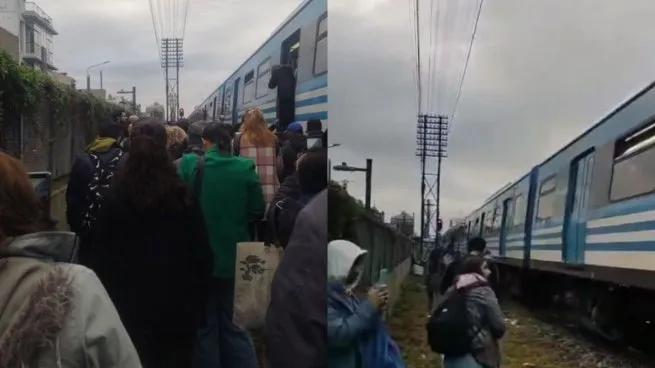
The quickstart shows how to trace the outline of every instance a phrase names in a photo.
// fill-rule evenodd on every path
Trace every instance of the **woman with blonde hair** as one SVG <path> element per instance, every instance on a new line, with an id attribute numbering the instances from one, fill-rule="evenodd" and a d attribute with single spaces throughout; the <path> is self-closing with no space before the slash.
<path id="1" fill-rule="evenodd" d="M 186 149 L 188 144 L 188 138 L 187 134 L 181 127 L 173 125 L 166 125 L 167 141 L 167 149 L 171 157 L 174 161 L 178 159 L 182 156 Z"/>
<path id="2" fill-rule="evenodd" d="M 233 147 L 235 155 L 246 157 L 252 159 L 255 163 L 265 197 L 265 202 L 267 206 L 271 203 L 276 192 L 280 184 L 277 176 L 278 154 L 278 140 L 276 135 L 269 130 L 263 112 L 258 109 L 249 109 L 244 116 L 244 120 L 239 133 L 234 139 Z"/>

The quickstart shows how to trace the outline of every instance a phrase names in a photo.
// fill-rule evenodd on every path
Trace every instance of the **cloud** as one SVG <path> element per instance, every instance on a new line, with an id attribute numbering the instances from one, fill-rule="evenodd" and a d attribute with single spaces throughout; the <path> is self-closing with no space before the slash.
<path id="1" fill-rule="evenodd" d="M 159 58 L 148 0 L 100 0 L 88 1 L 66 0 L 39 0 L 38 5 L 53 18 L 54 25 L 59 33 L 55 38 L 55 65 L 63 72 L 67 72 L 78 81 L 79 86 L 85 85 L 86 67 L 107 60 L 112 62 L 103 67 L 104 87 L 110 94 L 136 86 L 138 103 L 148 105 L 155 101 L 165 103 L 165 81 Z M 302 0 L 251 0 L 247 2 L 232 0 L 215 1 L 209 0 L 178 0 L 181 9 L 185 1 L 190 1 L 184 41 L 184 66 L 180 72 L 180 105 L 190 112 L 195 105 L 199 104 L 253 52 L 259 47 L 279 24 L 300 4 Z M 167 18 L 156 15 L 155 24 L 161 37 L 173 35 L 173 30 L 177 29 L 177 36 L 181 35 L 182 14 L 180 11 L 177 23 L 159 21 Z M 92 87 L 99 88 L 99 69 L 92 69 Z M 158 4 L 164 4 L 164 0 L 152 0 L 157 14 Z"/>
<path id="2" fill-rule="evenodd" d="M 467 214 L 503 185 L 516 179 L 564 145 L 651 81 L 655 75 L 652 66 L 655 61 L 655 35 L 649 29 L 655 3 L 647 0 L 617 2 L 612 0 L 536 1 L 485 1 L 463 90 L 449 138 L 448 157 L 444 162 L 442 185 L 442 213 L 445 220 Z M 417 102 L 414 69 L 411 12 L 407 2 L 368 1 L 356 11 L 349 11 L 349 0 L 333 0 L 329 2 L 330 139 L 343 145 L 330 151 L 331 162 L 344 162 L 361 167 L 366 157 L 374 158 L 372 195 L 374 204 L 391 216 L 401 210 L 420 214 L 420 164 L 415 152 Z M 427 106 L 430 112 L 450 114 L 472 25 L 475 2 L 441 0 L 441 17 L 448 20 L 441 32 L 439 66 L 432 75 L 437 85 Z M 429 1 L 421 2 L 424 79 L 427 78 L 429 46 Z M 364 175 L 333 172 L 333 178 L 353 180 L 348 186 L 350 192 L 362 199 L 364 195 Z M 431 161 L 427 165 L 435 172 L 435 163 Z M 432 82 L 424 81 L 425 91 Z M 435 90 L 442 91 L 438 100 Z"/>

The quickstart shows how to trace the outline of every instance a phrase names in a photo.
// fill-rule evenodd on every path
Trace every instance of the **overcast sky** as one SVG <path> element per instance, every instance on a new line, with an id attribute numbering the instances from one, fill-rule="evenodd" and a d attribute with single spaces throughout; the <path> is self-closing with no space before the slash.
<path id="1" fill-rule="evenodd" d="M 487 0 L 484 4 L 467 76 L 449 142 L 449 156 L 444 163 L 444 177 L 442 183 L 442 210 L 446 219 L 466 214 L 481 204 L 484 199 L 505 184 L 514 180 L 561 147 L 655 78 L 655 32 L 651 32 L 655 3 L 651 0 L 616 1 L 612 0 Z M 412 32 L 407 1 L 371 0 L 353 11 L 349 0 L 330 0 L 329 66 L 330 70 L 330 140 L 344 144 L 330 152 L 333 163 L 345 161 L 352 165 L 362 166 L 366 157 L 374 158 L 372 198 L 375 205 L 390 215 L 403 210 L 420 214 L 420 174 L 419 159 L 415 157 L 415 138 L 416 90 L 413 77 Z M 447 51 L 455 55 L 450 67 L 442 66 L 437 75 L 446 82 L 456 80 L 461 70 L 452 65 L 460 65 L 466 42 L 466 23 L 471 21 L 476 0 L 449 0 L 460 3 L 456 13 L 450 4 L 449 17 L 461 17 L 460 36 L 452 35 Z M 357 174 L 333 173 L 333 178 L 353 180 L 347 187 L 353 195 L 364 198 L 364 176 Z M 453 102 L 443 102 L 448 106 L 436 112 L 449 114 Z M 429 12 L 429 2 L 424 0 L 422 11 Z"/>
<path id="2" fill-rule="evenodd" d="M 145 106 L 157 101 L 163 104 L 165 100 L 165 84 L 158 54 L 148 0 L 36 0 L 37 4 L 53 18 L 54 25 L 59 34 L 55 39 L 55 62 L 62 72 L 67 72 L 78 80 L 78 86 L 84 86 L 86 68 L 109 59 L 110 63 L 103 67 L 105 89 L 111 94 L 120 89 L 130 89 L 134 84 L 137 88 L 138 102 Z M 200 104 L 227 77 L 260 46 L 278 25 L 300 4 L 301 0 L 175 0 L 181 5 L 190 1 L 184 44 L 185 65 L 181 72 L 180 97 L 182 107 L 190 113 L 194 105 Z M 157 22 L 159 33 L 170 33 L 177 27 L 179 36 L 183 17 L 180 11 L 178 27 Z M 92 71 L 92 88 L 99 88 L 98 68 Z M 165 0 L 154 0 L 155 5 L 164 4 Z M 156 20 L 166 17 L 157 15 Z"/>

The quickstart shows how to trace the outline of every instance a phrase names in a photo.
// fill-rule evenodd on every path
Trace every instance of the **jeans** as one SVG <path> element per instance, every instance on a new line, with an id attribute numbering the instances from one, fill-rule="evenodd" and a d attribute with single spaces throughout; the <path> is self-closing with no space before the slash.
<path id="1" fill-rule="evenodd" d="M 195 368 L 259 368 L 253 342 L 248 331 L 242 329 L 232 322 L 235 285 L 234 280 L 216 279 L 215 277 L 208 307 L 206 325 L 198 331 L 198 340 L 196 346 L 196 357 Z"/>

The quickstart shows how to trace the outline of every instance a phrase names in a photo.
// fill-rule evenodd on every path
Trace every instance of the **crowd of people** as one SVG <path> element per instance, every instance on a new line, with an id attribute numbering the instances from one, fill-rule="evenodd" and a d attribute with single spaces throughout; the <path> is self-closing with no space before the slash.
<path id="1" fill-rule="evenodd" d="M 55 230 L 56 224 L 45 212 L 20 161 L 0 151 L 0 368 L 47 367 L 257 368 L 265 361 L 266 367 L 404 368 L 402 354 L 385 329 L 382 317 L 388 303 L 388 285 L 376 284 L 363 294 L 357 292 L 368 252 L 348 240 L 327 241 L 328 176 L 327 133 L 319 144 L 309 147 L 301 123 L 290 123 L 284 132 L 273 133 L 260 110 L 247 110 L 237 131 L 231 124 L 210 121 L 167 123 L 122 116 L 113 123 L 100 126 L 97 137 L 74 162 L 66 193 L 68 232 Z M 483 238 L 472 238 L 465 257 L 453 257 L 452 247 L 438 248 L 431 255 L 425 284 L 430 297 L 427 331 L 430 347 L 443 356 L 445 368 L 500 367 L 499 341 L 505 332 L 503 315 L 489 280 L 490 271 Z M 257 355 L 251 334 L 233 321 L 237 244 L 256 240 L 285 250 L 273 278 L 263 334 L 265 355 Z"/>
<path id="2" fill-rule="evenodd" d="M 73 163 L 66 195 L 66 215 L 71 232 L 55 231 L 55 224 L 43 210 L 21 161 L 0 152 L 0 352 L 0 367 L 213 367 L 260 367 L 260 358 L 270 367 L 319 367 L 326 355 L 325 284 L 325 265 L 327 194 L 327 136 L 316 146 L 306 147 L 302 125 L 293 123 L 280 135 L 270 130 L 261 110 L 248 110 L 238 131 L 226 123 L 181 121 L 174 124 L 123 116 L 112 123 L 100 126 L 97 137 Z M 250 333 L 233 322 L 236 251 L 238 242 L 258 241 L 286 249 L 273 279 L 264 335 L 266 357 L 258 357 Z M 299 352 L 288 355 L 289 347 Z"/>

